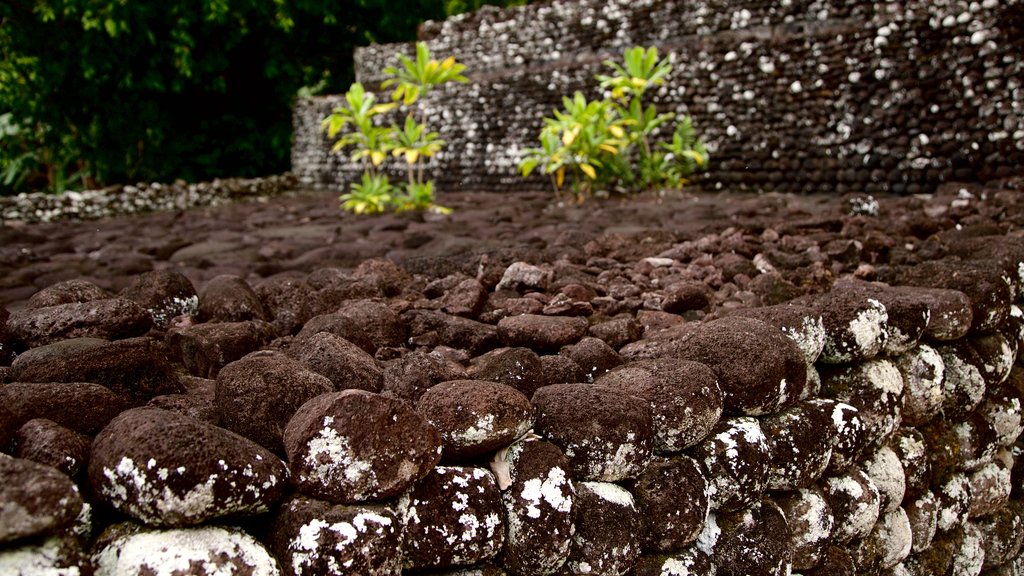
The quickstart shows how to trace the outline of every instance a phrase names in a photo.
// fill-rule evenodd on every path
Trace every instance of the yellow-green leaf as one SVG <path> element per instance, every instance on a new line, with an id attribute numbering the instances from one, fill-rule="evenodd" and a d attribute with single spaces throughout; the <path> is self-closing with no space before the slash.
<path id="1" fill-rule="evenodd" d="M 560 188 L 563 186 L 565 177 L 565 167 L 560 167 L 556 172 L 556 186 Z"/>
<path id="2" fill-rule="evenodd" d="M 384 162 L 385 158 L 385 154 L 380 151 L 372 151 L 370 154 L 372 164 L 375 166 L 378 166 Z"/>
<path id="3" fill-rule="evenodd" d="M 609 132 L 617 138 L 623 138 L 625 134 L 624 130 L 621 126 L 617 125 L 613 125 L 608 127 Z"/>
<path id="4" fill-rule="evenodd" d="M 592 180 L 596 180 L 597 177 L 595 168 L 589 164 L 584 163 L 579 165 L 580 169 Z"/>
<path id="5" fill-rule="evenodd" d="M 419 152 L 415 150 L 407 150 L 405 153 L 405 157 L 407 164 L 413 165 L 418 161 L 419 157 Z"/>
<path id="6" fill-rule="evenodd" d="M 606 143 L 603 143 L 598 146 L 600 150 L 603 150 L 612 154 L 618 154 L 619 151 L 616 147 Z"/>

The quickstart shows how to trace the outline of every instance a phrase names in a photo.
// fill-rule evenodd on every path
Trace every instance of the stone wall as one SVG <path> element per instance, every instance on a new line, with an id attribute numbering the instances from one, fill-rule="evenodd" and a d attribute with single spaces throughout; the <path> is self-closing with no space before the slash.
<path id="1" fill-rule="evenodd" d="M 543 117 L 559 104 L 561 96 L 580 89 L 596 97 L 593 78 L 604 60 L 633 45 L 655 45 L 675 59 L 675 72 L 653 98 L 663 109 L 692 115 L 713 156 L 713 170 L 702 179 L 705 187 L 736 190 L 929 192 L 946 180 L 992 180 L 1019 176 L 1024 155 L 1024 64 L 1024 10 L 1019 0 L 881 2 L 806 0 L 775 2 L 646 0 L 585 1 L 559 1 L 506 10 L 489 9 L 423 26 L 421 36 L 437 55 L 454 55 L 469 66 L 472 83 L 446 88 L 427 99 L 428 115 L 450 145 L 433 169 L 442 189 L 509 190 L 546 187 L 544 179 L 521 180 L 515 170 L 522 149 L 533 146 Z M 296 106 L 293 170 L 305 186 L 340 188 L 359 171 L 342 159 L 331 155 L 318 123 L 340 100 L 336 95 L 300 101 Z M 356 55 L 359 80 L 374 85 L 397 51 L 411 51 L 409 44 L 362 48 Z"/>

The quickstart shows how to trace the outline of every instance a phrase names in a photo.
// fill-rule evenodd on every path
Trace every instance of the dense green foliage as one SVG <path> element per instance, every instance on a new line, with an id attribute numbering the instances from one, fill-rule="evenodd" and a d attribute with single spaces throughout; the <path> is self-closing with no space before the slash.
<path id="1" fill-rule="evenodd" d="M 419 21 L 444 17 L 446 9 L 474 8 L 480 2 L 455 0 L 186 0 L 151 2 L 123 0 L 6 0 L 0 3 L 0 193 L 30 188 L 61 189 L 76 182 L 87 184 L 257 175 L 287 170 L 291 136 L 291 106 L 297 93 L 343 91 L 352 80 L 351 54 L 355 45 L 412 40 Z"/>
<path id="2" fill-rule="evenodd" d="M 363 171 L 361 182 L 352 184 L 350 191 L 340 197 L 342 208 L 357 214 L 372 214 L 386 211 L 429 210 L 445 213 L 450 209 L 434 204 L 434 182 L 425 177 L 425 162 L 439 152 L 445 144 L 438 133 L 428 130 L 425 112 L 418 123 L 415 117 L 417 101 L 435 87 L 450 82 L 469 82 L 463 74 L 466 68 L 451 56 L 442 61 L 433 59 L 426 44 L 418 41 L 415 60 L 399 53 L 399 65 L 387 67 L 384 71 L 388 77 L 381 86 L 388 88 L 394 86 L 390 103 L 378 103 L 375 95 L 357 82 L 353 84 L 345 95 L 345 102 L 324 119 L 322 125 L 329 138 L 336 139 L 333 149 L 337 153 L 349 148 L 352 161 L 361 164 Z M 405 161 L 407 180 L 403 185 L 394 185 L 382 170 L 388 154 Z M 401 106 L 406 114 L 403 126 L 385 123 L 386 115 Z"/>
<path id="3" fill-rule="evenodd" d="M 528 176 L 538 167 L 551 178 L 556 193 L 560 193 L 567 183 L 576 201 L 583 201 L 588 195 L 683 187 L 693 173 L 706 167 L 708 155 L 704 145 L 698 138 L 689 117 L 676 118 L 674 113 L 659 113 L 653 104 L 644 105 L 643 98 L 649 88 L 662 85 L 673 67 L 668 59 L 660 59 L 656 48 L 633 47 L 624 53 L 622 63 L 607 60 L 604 64 L 613 74 L 596 76 L 600 86 L 610 92 L 601 100 L 589 100 L 580 92 L 563 99 L 563 109 L 554 111 L 554 117 L 546 118 L 540 134 L 540 147 L 527 150 L 520 164 L 523 175 Z M 668 139 L 657 140 L 672 120 L 677 120 Z"/>

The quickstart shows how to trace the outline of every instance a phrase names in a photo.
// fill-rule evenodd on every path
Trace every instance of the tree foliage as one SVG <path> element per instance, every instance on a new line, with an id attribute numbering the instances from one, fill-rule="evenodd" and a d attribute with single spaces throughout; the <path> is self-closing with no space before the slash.
<path id="1" fill-rule="evenodd" d="M 60 189 L 77 177 L 86 184 L 259 175 L 287 170 L 291 138 L 291 107 L 297 93 L 342 92 L 352 81 L 351 52 L 356 45 L 411 40 L 420 21 L 445 17 L 446 0 L 180 0 L 153 2 L 125 0 L 6 0 L 0 3 L 0 126 L 0 192 L 26 187 Z"/>

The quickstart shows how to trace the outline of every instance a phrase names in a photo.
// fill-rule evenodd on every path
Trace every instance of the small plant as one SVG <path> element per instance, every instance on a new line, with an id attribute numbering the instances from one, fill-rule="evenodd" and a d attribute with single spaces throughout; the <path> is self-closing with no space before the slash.
<path id="1" fill-rule="evenodd" d="M 403 55 L 398 56 L 400 66 L 386 67 L 385 72 L 389 77 L 382 85 L 382 89 L 394 86 L 389 103 L 381 103 L 359 83 L 353 84 L 345 96 L 345 104 L 338 108 L 321 123 L 329 138 L 337 138 L 332 150 L 339 152 L 346 148 L 352 148 L 351 159 L 364 167 L 361 182 L 351 184 L 350 192 L 340 197 L 343 209 L 359 214 L 370 214 L 388 211 L 432 211 L 449 214 L 450 209 L 434 204 L 434 183 L 425 176 L 425 162 L 443 149 L 445 142 L 437 133 L 428 129 L 425 109 L 421 111 L 421 120 L 417 123 L 413 108 L 420 98 L 428 94 L 432 88 L 448 82 L 468 82 L 462 74 L 466 67 L 450 57 L 442 61 L 433 60 L 425 43 L 416 43 L 416 60 Z M 404 160 L 407 180 L 403 185 L 393 185 L 382 169 L 389 155 Z M 407 110 L 403 126 L 395 124 L 382 125 L 380 119 L 401 106 Z"/>
<path id="2" fill-rule="evenodd" d="M 589 195 L 614 191 L 632 191 L 682 187 L 696 171 L 706 168 L 708 155 L 703 143 L 697 137 L 689 117 L 682 117 L 676 122 L 670 141 L 655 141 L 663 128 L 676 118 L 674 113 L 659 113 L 653 103 L 644 107 L 643 98 L 649 87 L 662 85 L 673 67 L 667 59 L 659 59 L 657 49 L 634 47 L 625 52 L 622 64 L 611 61 L 603 63 L 613 74 L 595 76 L 601 87 L 610 92 L 605 99 L 589 101 L 580 91 L 571 98 L 563 97 L 563 110 L 555 110 L 553 118 L 545 118 L 540 135 L 540 147 L 526 150 L 519 167 L 524 178 L 539 168 L 551 177 L 556 195 L 568 184 L 576 201 L 582 201 Z"/>

